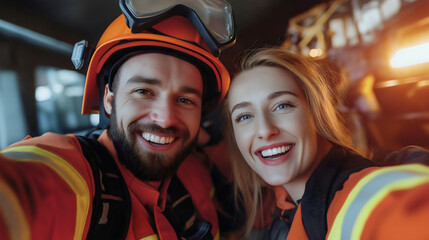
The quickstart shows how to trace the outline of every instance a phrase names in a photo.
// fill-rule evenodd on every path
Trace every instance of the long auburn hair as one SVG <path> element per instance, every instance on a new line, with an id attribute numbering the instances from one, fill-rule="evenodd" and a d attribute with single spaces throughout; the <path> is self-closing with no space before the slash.
<path id="1" fill-rule="evenodd" d="M 344 80 L 331 64 L 325 61 L 310 59 L 297 55 L 279 47 L 263 48 L 251 51 L 241 60 L 240 65 L 241 71 L 246 71 L 258 66 L 271 66 L 280 68 L 286 70 L 292 74 L 303 91 L 315 122 L 318 134 L 329 142 L 347 149 L 355 153 L 359 153 L 357 149 L 353 145 L 350 133 L 347 129 L 343 118 L 340 109 L 343 103 L 345 86 Z M 247 216 L 247 223 L 244 230 L 247 236 L 250 232 L 254 224 L 262 209 L 262 188 L 267 185 L 248 165 L 242 156 L 238 148 L 234 134 L 231 117 L 228 107 L 229 103 L 228 94 L 224 103 L 223 114 L 225 121 L 226 140 L 228 144 L 229 148 L 235 182 L 235 194 L 244 204 Z"/>

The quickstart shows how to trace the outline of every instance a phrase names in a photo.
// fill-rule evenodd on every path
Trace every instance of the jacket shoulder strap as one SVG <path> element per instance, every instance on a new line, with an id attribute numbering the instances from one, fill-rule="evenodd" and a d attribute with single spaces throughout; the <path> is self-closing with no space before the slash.
<path id="1" fill-rule="evenodd" d="M 87 239 L 125 239 L 127 235 L 130 221 L 131 211 L 131 202 L 128 188 L 118 167 L 113 158 L 105 147 L 101 143 L 97 141 L 98 135 L 91 135 L 90 137 L 76 136 L 81 146 L 84 155 L 90 165 L 93 174 L 95 190 L 95 195 L 93 201 L 92 214 L 90 226 L 87 237 Z"/>

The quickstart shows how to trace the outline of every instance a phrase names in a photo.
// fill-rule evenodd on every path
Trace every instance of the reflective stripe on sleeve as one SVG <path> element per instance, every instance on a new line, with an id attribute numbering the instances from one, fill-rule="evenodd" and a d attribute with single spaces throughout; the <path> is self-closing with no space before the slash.
<path id="1" fill-rule="evenodd" d="M 328 237 L 329 240 L 338 239 L 359 239 L 363 231 L 366 222 L 372 212 L 376 207 L 386 196 L 392 192 L 412 188 L 425 183 L 429 183 L 429 168 L 418 164 L 403 165 L 383 168 L 375 171 L 362 178 L 350 193 L 340 211 L 334 221 L 332 228 Z"/>
<path id="2" fill-rule="evenodd" d="M 215 197 L 215 189 L 213 186 L 210 190 L 209 194 L 212 199 Z"/>
<path id="3" fill-rule="evenodd" d="M 159 239 L 158 235 L 154 234 L 155 235 L 151 235 L 140 239 L 141 240 L 159 240 Z"/>
<path id="4" fill-rule="evenodd" d="M 90 195 L 88 187 L 84 179 L 67 161 L 56 155 L 50 152 L 35 146 L 17 146 L 2 151 L 1 153 L 5 156 L 17 161 L 21 161 L 38 162 L 44 164 L 56 172 L 68 184 L 75 194 L 76 198 L 76 220 L 74 238 L 75 240 L 82 239 L 88 212 L 90 205 Z"/>
<path id="5" fill-rule="evenodd" d="M 220 240 L 220 232 L 219 230 L 216 234 L 216 237 L 215 235 L 214 240 Z"/>
<path id="6" fill-rule="evenodd" d="M 19 204 L 19 200 L 13 191 L 9 186 L 4 183 L 5 182 L 0 181 L 0 196 L 2 196 L 0 199 L 0 213 L 5 221 L 6 225 L 9 230 L 8 234 L 11 240 L 25 240 L 30 239 L 30 232 L 27 220 L 23 211 Z"/>

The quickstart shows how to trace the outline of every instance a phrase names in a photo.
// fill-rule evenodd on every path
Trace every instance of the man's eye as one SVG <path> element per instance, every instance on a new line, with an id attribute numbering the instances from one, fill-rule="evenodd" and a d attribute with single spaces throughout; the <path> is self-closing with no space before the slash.
<path id="1" fill-rule="evenodd" d="M 188 104 L 193 104 L 193 101 L 187 98 L 179 98 L 178 101 L 179 103 Z"/>
<path id="2" fill-rule="evenodd" d="M 136 92 L 138 92 L 138 93 L 146 95 L 147 94 L 151 94 L 151 91 L 150 91 L 146 89 L 137 89 Z"/>

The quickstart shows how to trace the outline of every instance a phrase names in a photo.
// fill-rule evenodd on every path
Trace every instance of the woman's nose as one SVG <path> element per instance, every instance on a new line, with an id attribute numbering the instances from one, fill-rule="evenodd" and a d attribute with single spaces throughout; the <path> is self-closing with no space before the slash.
<path id="1" fill-rule="evenodd" d="M 258 137 L 262 139 L 266 139 L 278 134 L 279 132 L 278 128 L 274 122 L 267 116 L 263 116 L 258 119 Z"/>

